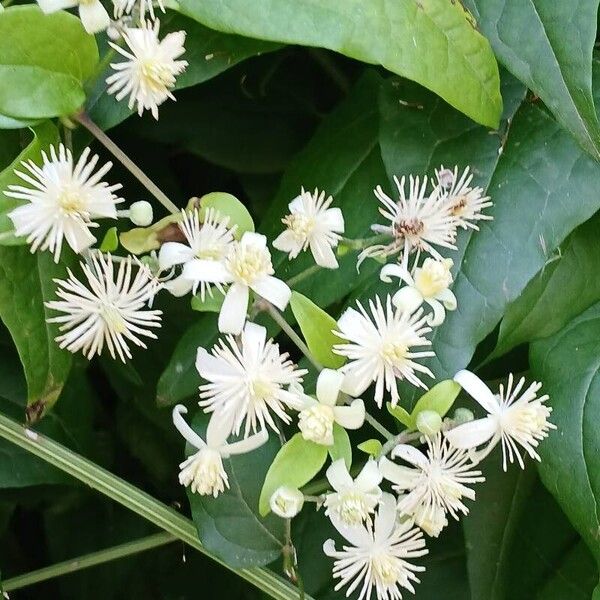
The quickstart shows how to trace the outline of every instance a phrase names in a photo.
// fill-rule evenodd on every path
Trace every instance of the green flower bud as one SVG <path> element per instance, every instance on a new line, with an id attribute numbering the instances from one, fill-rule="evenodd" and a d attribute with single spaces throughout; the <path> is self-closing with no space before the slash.
<path id="1" fill-rule="evenodd" d="M 438 412 L 431 410 L 424 410 L 419 412 L 416 419 L 416 425 L 418 430 L 422 433 L 430 437 L 434 436 L 441 430 L 442 424 L 442 419 Z"/>

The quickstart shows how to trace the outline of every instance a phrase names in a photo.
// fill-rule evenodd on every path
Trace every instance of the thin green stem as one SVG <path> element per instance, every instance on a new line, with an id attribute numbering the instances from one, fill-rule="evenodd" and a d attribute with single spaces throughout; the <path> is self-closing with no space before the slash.
<path id="1" fill-rule="evenodd" d="M 368 413 L 365 413 L 365 421 L 368 423 L 379 433 L 387 440 L 393 439 L 394 435 L 382 425 L 372 416 Z"/>
<path id="2" fill-rule="evenodd" d="M 84 111 L 75 116 L 75 119 L 91 133 L 97 140 L 119 160 L 130 172 L 167 210 L 173 214 L 179 214 L 180 210 L 146 175 L 89 117 Z"/>
<path id="3" fill-rule="evenodd" d="M 360 250 L 372 245 L 391 240 L 391 235 L 385 234 L 379 234 L 374 236 L 366 238 L 351 239 L 349 238 L 342 238 L 339 243 L 339 246 L 345 247 L 352 250 Z"/>
<path id="4" fill-rule="evenodd" d="M 286 334 L 317 370 L 322 370 L 323 366 L 316 360 L 304 342 L 296 333 L 276 307 L 269 303 L 266 307 L 267 312 Z"/>
<path id="5" fill-rule="evenodd" d="M 378 459 L 379 458 L 386 455 L 395 448 L 398 444 L 406 444 L 414 441 L 420 438 L 421 434 L 420 432 L 416 432 L 405 430 L 404 431 L 395 436 L 387 440 L 383 445 L 378 455 Z"/>
<path id="6" fill-rule="evenodd" d="M 323 268 L 316 264 L 309 267 L 298 274 L 292 277 L 286 281 L 287 284 L 290 288 L 304 280 Z"/>
<path id="7" fill-rule="evenodd" d="M 151 536 L 98 551 L 65 561 L 3 581 L 3 587 L 5 592 L 13 591 L 57 577 L 75 572 L 98 565 L 136 554 L 174 542 L 177 538 L 165 531 Z"/>
<path id="8" fill-rule="evenodd" d="M 0 413 L 0 437 L 28 451 L 129 509 L 202 553 L 251 583 L 277 600 L 288 600 L 298 597 L 298 590 L 278 575 L 264 568 L 235 569 L 229 566 L 221 559 L 202 546 L 193 522 L 148 494 L 58 443 L 34 431 L 23 426 Z M 313 600 L 307 596 L 307 600 Z"/>

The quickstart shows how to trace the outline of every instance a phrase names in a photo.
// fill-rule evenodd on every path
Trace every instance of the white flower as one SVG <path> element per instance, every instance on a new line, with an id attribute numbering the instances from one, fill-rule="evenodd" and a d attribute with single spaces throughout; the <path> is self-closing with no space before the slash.
<path id="1" fill-rule="evenodd" d="M 281 221 L 288 228 L 274 240 L 273 245 L 276 249 L 289 253 L 289 259 L 296 258 L 301 251 L 305 251 L 309 247 L 316 263 L 325 268 L 336 269 L 338 265 L 335 254 L 332 249 L 336 247 L 341 238 L 340 234 L 344 232 L 344 220 L 340 208 L 328 208 L 334 199 L 330 196 L 325 200 L 325 192 L 320 193 L 316 188 L 313 194 L 302 189 L 301 194 L 292 201 L 289 205 L 290 214 Z"/>
<path id="2" fill-rule="evenodd" d="M 273 513 L 282 518 L 292 518 L 298 514 L 302 509 L 304 502 L 304 495 L 298 489 L 285 486 L 281 486 L 271 495 L 270 502 L 270 507 Z"/>
<path id="3" fill-rule="evenodd" d="M 184 272 L 180 276 L 165 283 L 165 288 L 175 295 L 180 296 L 192 291 L 195 295 L 199 286 L 201 300 L 204 301 L 207 293 L 212 297 L 212 289 L 210 283 L 205 280 L 202 269 L 186 269 L 186 266 L 199 260 L 220 261 L 224 260 L 234 240 L 233 236 L 236 226 L 228 228 L 229 218 L 221 216 L 215 209 L 209 208 L 205 213 L 202 223 L 197 209 L 190 212 L 182 211 L 182 219 L 179 226 L 186 239 L 187 244 L 176 242 L 166 242 L 161 246 L 159 254 L 159 266 L 161 270 L 170 269 L 177 265 L 183 265 Z M 216 281 L 215 285 L 220 292 L 225 293 L 221 283 Z M 188 277 L 193 270 L 194 277 Z"/>
<path id="4" fill-rule="evenodd" d="M 448 512 L 457 520 L 459 511 L 468 514 L 468 509 L 462 501 L 463 497 L 474 500 L 475 492 L 466 485 L 485 481 L 480 471 L 473 469 L 474 465 L 466 451 L 451 447 L 442 434 L 438 434 L 433 438 L 426 438 L 428 448 L 426 455 L 415 447 L 405 444 L 398 445 L 392 452 L 391 457 L 399 457 L 412 465 L 412 467 L 400 466 L 384 457 L 380 459 L 379 467 L 382 475 L 393 483 L 397 492 L 409 492 L 398 501 L 398 509 L 408 515 L 419 514 L 421 520 L 427 519 L 436 520 L 440 509 Z"/>
<path id="5" fill-rule="evenodd" d="M 457 305 L 456 298 L 449 287 L 452 283 L 451 268 L 453 264 L 452 259 L 438 259 L 426 258 L 421 267 L 415 268 L 414 278 L 402 264 L 389 264 L 384 266 L 380 273 L 381 280 L 390 284 L 392 276 L 399 277 L 406 285 L 392 296 L 392 303 L 397 307 L 408 312 L 413 312 L 425 302 L 433 309 L 433 313 L 428 320 L 429 325 L 433 327 L 441 324 L 445 318 L 445 309 L 455 310 Z"/>
<path id="6" fill-rule="evenodd" d="M 458 226 L 478 230 L 478 226 L 470 221 L 485 220 L 490 220 L 494 217 L 482 214 L 483 210 L 493 205 L 489 197 L 484 196 L 484 190 L 480 187 L 471 187 L 473 176 L 468 166 L 459 178 L 457 166 L 453 171 L 446 169 L 442 166 L 436 173 L 438 184 L 442 190 L 442 196 L 447 209 L 452 216 L 456 217 Z"/>
<path id="7" fill-rule="evenodd" d="M 320 444 L 330 446 L 334 444 L 333 429 L 334 422 L 346 429 L 357 429 L 362 426 L 365 416 L 364 402 L 360 399 L 353 400 L 350 406 L 336 406 L 337 399 L 345 376 L 337 370 L 323 369 L 318 377 L 316 387 L 316 399 L 301 393 L 298 398 L 299 418 L 299 428 L 304 439 Z"/>
<path id="8" fill-rule="evenodd" d="M 436 188 L 427 196 L 427 187 L 428 179 L 409 176 L 409 191 L 406 195 L 406 178 L 394 178 L 400 197 L 396 202 L 386 194 L 379 185 L 375 190 L 375 195 L 383 205 L 379 210 L 382 215 L 390 221 L 390 225 L 372 225 L 373 231 L 389 235 L 394 238 L 390 244 L 373 246 L 364 250 L 359 257 L 359 262 L 370 256 L 389 256 L 402 252 L 402 264 L 407 265 L 409 254 L 414 250 L 426 252 L 439 259 L 443 258 L 437 250 L 436 246 L 452 249 L 456 249 L 455 243 L 456 235 L 457 219 L 448 212 L 439 188 Z"/>
<path id="9" fill-rule="evenodd" d="M 430 370 L 413 359 L 435 356 L 432 351 L 412 352 L 412 346 L 426 346 L 432 343 L 423 336 L 432 329 L 424 325 L 427 319 L 421 309 L 413 314 L 393 308 L 390 296 L 388 294 L 385 309 L 379 297 L 374 301 L 369 299 L 370 317 L 359 301 L 357 310 L 348 307 L 337 323 L 338 329 L 334 333 L 348 343 L 334 345 L 334 351 L 350 360 L 340 369 L 346 376 L 341 390 L 355 397 L 363 393 L 375 381 L 375 400 L 381 408 L 385 389 L 391 394 L 391 402 L 394 407 L 400 399 L 396 379 L 405 379 L 414 385 L 427 389 L 417 376 L 415 371 L 434 377 Z"/>
<path id="10" fill-rule="evenodd" d="M 185 51 L 184 44 L 186 32 L 182 31 L 168 33 L 161 42 L 158 37 L 159 31 L 159 22 L 155 21 L 154 26 L 147 22 L 139 28 L 127 28 L 123 34 L 123 38 L 127 44 L 129 51 L 112 42 L 108 42 L 114 49 L 128 60 L 110 65 L 117 72 L 109 76 L 106 81 L 109 94 L 116 93 L 116 99 L 120 101 L 129 94 L 128 108 L 132 109 L 136 103 L 138 113 L 141 117 L 144 110 L 150 110 L 154 118 L 158 120 L 158 107 L 168 98 L 175 99 L 171 91 L 175 84 L 177 75 L 181 74 L 188 65 L 187 61 L 177 60 Z"/>
<path id="11" fill-rule="evenodd" d="M 335 588 L 336 592 L 347 585 L 346 597 L 350 595 L 359 588 L 358 600 L 368 600 L 375 589 L 378 600 L 402 600 L 401 587 L 415 593 L 413 583 L 420 583 L 415 573 L 424 571 L 425 567 L 414 565 L 408 560 L 427 554 L 422 532 L 409 520 L 402 522 L 397 521 L 396 504 L 394 497 L 390 494 L 383 494 L 373 527 L 361 525 L 347 526 L 332 514 L 332 521 L 337 530 L 351 545 L 343 546 L 342 550 L 336 550 L 333 539 L 326 540 L 323 547 L 325 554 L 335 559 L 333 571 L 333 577 L 341 579 Z"/>
<path id="12" fill-rule="evenodd" d="M 59 260 L 64 238 L 77 254 L 97 241 L 89 229 L 98 225 L 90 219 L 97 218 L 117 218 L 116 204 L 124 201 L 112 193 L 121 188 L 120 184 L 110 186 L 101 180 L 113 164 L 108 162 L 92 175 L 98 160 L 98 155 L 90 156 L 89 148 L 85 149 L 74 166 L 72 153 L 61 144 L 56 151 L 55 146 L 50 146 L 50 157 L 42 151 L 43 166 L 38 166 L 31 160 L 22 163 L 29 173 L 15 170 L 15 174 L 31 186 L 11 185 L 4 195 L 28 202 L 12 210 L 8 215 L 14 224 L 16 236 L 26 236 L 32 252 L 49 249 L 54 255 L 55 263 Z"/>
<path id="13" fill-rule="evenodd" d="M 110 23 L 110 18 L 106 10 L 103 6 L 100 0 L 37 0 L 42 11 L 47 14 L 68 8 L 79 7 L 79 16 L 86 31 L 91 34 L 97 33 L 106 29 Z"/>
<path id="14" fill-rule="evenodd" d="M 250 289 L 283 311 L 291 298 L 291 291 L 287 284 L 273 276 L 274 272 L 265 236 L 252 232 L 245 232 L 239 242 L 235 241 L 230 247 L 224 262 L 205 260 L 198 260 L 186 265 L 182 275 L 189 279 L 202 279 L 207 282 L 217 284 L 231 283 L 221 308 L 218 321 L 219 330 L 224 333 L 240 334 L 245 323 Z"/>
<path id="15" fill-rule="evenodd" d="M 80 263 L 87 280 L 87 285 L 79 281 L 69 269 L 67 280 L 54 279 L 58 286 L 56 294 L 60 299 L 44 303 L 49 308 L 65 314 L 47 319 L 48 323 L 60 323 L 61 334 L 56 339 L 60 346 L 74 352 L 81 350 L 88 359 L 101 354 L 105 342 L 112 357 L 118 356 L 124 363 L 126 358 L 131 358 L 129 343 L 146 349 L 145 343 L 139 338 L 144 337 L 156 339 L 156 335 L 148 328 L 160 328 L 161 311 L 145 309 L 145 305 L 152 299 L 160 288 L 160 284 L 152 275 L 148 268 L 138 263 L 137 274 L 132 278 L 133 258 L 122 259 L 115 277 L 113 262 L 110 256 L 105 257 L 101 254 L 92 254 L 91 265 Z"/>
<path id="16" fill-rule="evenodd" d="M 151 19 L 155 20 L 154 4 L 154 0 L 113 0 L 114 10 L 114 18 L 119 19 L 126 15 L 130 15 L 136 5 L 138 5 L 140 22 L 144 22 L 146 11 L 148 11 Z M 165 13 L 165 8 L 162 0 L 157 0 L 157 4 L 162 12 Z"/>
<path id="17" fill-rule="evenodd" d="M 324 503 L 326 509 L 325 513 L 327 516 L 336 515 L 345 525 L 357 525 L 365 521 L 370 521 L 370 516 L 374 511 L 380 501 L 382 492 L 379 486 L 382 480 L 376 461 L 370 460 L 366 463 L 361 473 L 353 480 L 343 459 L 338 459 L 329 466 L 326 473 L 327 479 L 335 491 L 326 495 Z"/>
<path id="18" fill-rule="evenodd" d="M 178 404 L 173 410 L 172 416 L 174 425 L 188 443 L 198 450 L 180 464 L 179 482 L 185 486 L 190 486 L 192 492 L 217 497 L 225 488 L 229 488 L 228 478 L 223 465 L 222 459 L 234 455 L 247 453 L 263 445 L 268 439 L 268 433 L 263 430 L 243 440 L 230 443 L 225 443 L 231 431 L 231 419 L 221 413 L 214 413 L 210 420 L 206 432 L 206 442 L 195 433 L 185 421 L 182 415 L 187 413 L 187 407 Z"/>
<path id="19" fill-rule="evenodd" d="M 514 382 L 513 375 L 509 375 L 507 387 L 501 384 L 498 395 L 494 395 L 485 383 L 471 372 L 464 370 L 457 373 L 454 378 L 488 413 L 486 417 L 457 426 L 446 433 L 447 437 L 455 447 L 469 449 L 474 448 L 488 442 L 488 446 L 479 457 L 479 461 L 490 452 L 498 442 L 502 442 L 503 467 L 506 472 L 508 461 L 512 463 L 516 459 L 523 469 L 524 463 L 519 449 L 520 445 L 531 458 L 539 461 L 540 457 L 535 449 L 541 440 L 548 436 L 549 430 L 557 427 L 548 421 L 552 408 L 545 405 L 548 398 L 547 394 L 537 398 L 537 393 L 541 387 L 541 383 L 534 382 L 522 393 L 525 382 L 524 377 L 513 387 Z"/>
<path id="20" fill-rule="evenodd" d="M 446 512 L 442 506 L 434 505 L 428 508 L 422 504 L 416 508 L 412 516 L 416 525 L 418 525 L 425 533 L 431 537 L 438 537 L 442 530 L 449 524 L 446 516 Z M 399 501 L 403 500 L 401 495 Z"/>
<path id="21" fill-rule="evenodd" d="M 298 407 L 297 395 L 283 387 L 299 383 L 307 370 L 297 368 L 289 359 L 287 353 L 281 354 L 278 345 L 271 340 L 266 341 L 266 328 L 249 322 L 245 326 L 239 344 L 232 335 L 226 336 L 226 342 L 222 339 L 214 346 L 211 353 L 200 347 L 197 355 L 196 366 L 199 373 L 208 383 L 200 386 L 200 405 L 208 411 L 225 411 L 234 415 L 233 431 L 237 434 L 245 420 L 245 437 L 251 432 L 268 425 L 274 430 L 279 431 L 271 411 L 287 424 L 291 420 L 285 411 L 286 407 Z"/>

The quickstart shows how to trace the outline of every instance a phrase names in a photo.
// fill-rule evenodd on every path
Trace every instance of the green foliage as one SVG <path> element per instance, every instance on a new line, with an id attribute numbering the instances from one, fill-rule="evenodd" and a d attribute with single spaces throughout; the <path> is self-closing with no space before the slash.
<path id="1" fill-rule="evenodd" d="M 221 215 L 229 218 L 228 226 L 236 226 L 235 237 L 239 239 L 246 232 L 254 232 L 254 222 L 247 208 L 234 196 L 230 194 L 222 192 L 212 192 L 203 196 L 199 199 L 200 213 L 200 218 L 203 220 L 206 214 L 206 210 L 213 209 Z"/>
<path id="2" fill-rule="evenodd" d="M 333 428 L 334 444 L 328 448 L 328 452 L 332 462 L 343 458 L 347 468 L 350 469 L 352 462 L 352 446 L 347 431 L 338 424 L 334 423 Z"/>
<path id="3" fill-rule="evenodd" d="M 94 37 L 86 33 L 80 21 L 75 16 L 62 12 L 45 15 L 36 5 L 12 6 L 0 14 L 0 113 L 19 119 L 38 119 L 73 114 L 85 104 L 84 82 L 91 76 L 98 62 L 98 51 Z"/>
<path id="4" fill-rule="evenodd" d="M 104 236 L 100 245 L 100 250 L 103 252 L 114 252 L 117 250 L 119 243 L 118 233 L 116 227 L 111 227 Z"/>
<path id="5" fill-rule="evenodd" d="M 358 444 L 357 448 L 362 451 L 372 456 L 377 456 L 382 449 L 382 445 L 380 441 L 376 439 L 370 439 Z"/>

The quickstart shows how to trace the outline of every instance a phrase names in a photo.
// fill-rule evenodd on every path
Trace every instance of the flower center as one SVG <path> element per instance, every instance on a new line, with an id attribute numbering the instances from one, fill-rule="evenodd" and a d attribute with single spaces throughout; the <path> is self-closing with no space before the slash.
<path id="1" fill-rule="evenodd" d="M 60 208 L 67 214 L 72 215 L 80 214 L 84 208 L 84 203 L 79 189 L 65 185 L 61 190 L 58 197 L 58 203 Z"/>
<path id="2" fill-rule="evenodd" d="M 227 259 L 227 268 L 236 280 L 247 285 L 251 285 L 260 277 L 266 275 L 272 275 L 274 272 L 268 250 L 262 247 L 244 246 L 240 244 L 236 244 L 232 249 Z"/>
<path id="3" fill-rule="evenodd" d="M 380 353 L 381 358 L 386 362 L 394 366 L 404 361 L 408 351 L 408 346 L 405 344 L 393 341 L 387 341 L 382 346 Z"/>
<path id="4" fill-rule="evenodd" d="M 500 417 L 500 427 L 514 437 L 535 437 L 543 432 L 547 426 L 547 418 L 549 414 L 548 410 L 543 406 L 538 407 L 533 405 L 528 404 L 523 406 L 512 407 L 502 413 Z"/>
<path id="5" fill-rule="evenodd" d="M 393 232 L 396 237 L 419 237 L 422 233 L 424 229 L 424 224 L 422 220 L 415 218 L 410 219 L 405 219 L 395 222 L 393 226 Z"/>
<path id="6" fill-rule="evenodd" d="M 386 586 L 390 586 L 398 582 L 402 571 L 401 563 L 397 558 L 388 554 L 382 553 L 372 558 L 372 565 L 373 571 L 376 581 Z"/>
<path id="7" fill-rule="evenodd" d="M 218 451 L 210 448 L 203 448 L 198 452 L 183 463 L 179 478 L 181 484 L 186 486 L 191 485 L 192 492 L 207 495 L 211 494 L 215 496 L 219 493 L 223 491 L 225 486 L 228 486 L 228 480 L 226 472 L 224 470 L 221 457 Z"/>
<path id="8" fill-rule="evenodd" d="M 111 304 L 106 304 L 101 307 L 100 314 L 105 323 L 110 330 L 115 333 L 121 334 L 128 330 L 127 324 L 119 308 Z"/>
<path id="9" fill-rule="evenodd" d="M 167 89 L 171 88 L 175 83 L 175 78 L 171 69 L 166 65 L 154 59 L 147 59 L 141 63 L 140 70 L 141 76 L 146 86 L 153 92 L 163 92 Z"/>
<path id="10" fill-rule="evenodd" d="M 249 389 L 250 393 L 255 400 L 264 401 L 271 399 L 278 388 L 278 386 L 272 381 L 259 376 L 249 381 Z"/>
<path id="11" fill-rule="evenodd" d="M 309 237 L 313 230 L 315 225 L 315 219 L 306 215 L 295 213 L 286 216 L 282 221 L 285 226 L 290 230 L 299 241 L 303 241 Z"/>
<path id="12" fill-rule="evenodd" d="M 467 205 L 468 200 L 467 196 L 464 194 L 456 198 L 450 209 L 451 214 L 454 216 L 460 216 L 463 214 L 464 210 Z"/>
<path id="13" fill-rule="evenodd" d="M 450 271 L 451 261 L 439 261 L 426 259 L 422 267 L 417 269 L 415 273 L 415 286 L 420 293 L 426 298 L 432 298 L 436 296 L 441 292 L 448 288 L 452 281 Z"/>
<path id="14" fill-rule="evenodd" d="M 322 404 L 315 404 L 315 405 L 301 411 L 299 415 L 299 428 L 302 433 L 304 439 L 323 445 L 329 445 L 333 444 L 333 435 L 334 413 L 333 407 Z"/>
<path id="15" fill-rule="evenodd" d="M 365 499 L 365 495 L 359 492 L 353 491 L 349 491 L 340 494 L 339 504 L 337 508 L 337 512 L 342 520 L 349 525 L 355 525 L 359 524 L 367 518 L 369 514 L 369 507 Z"/>

